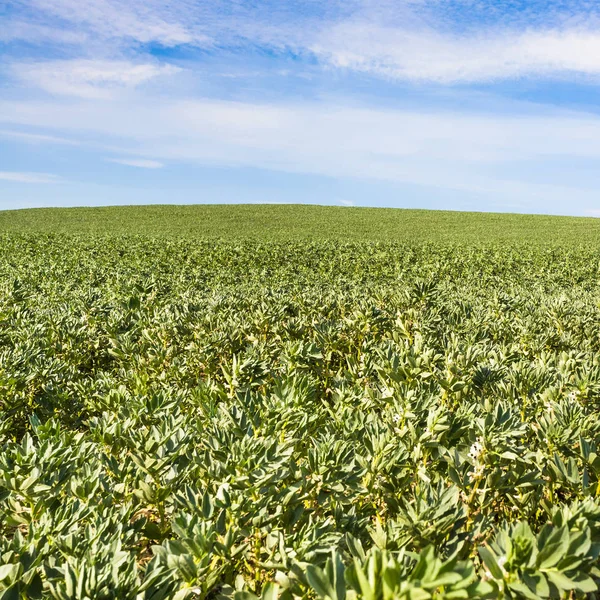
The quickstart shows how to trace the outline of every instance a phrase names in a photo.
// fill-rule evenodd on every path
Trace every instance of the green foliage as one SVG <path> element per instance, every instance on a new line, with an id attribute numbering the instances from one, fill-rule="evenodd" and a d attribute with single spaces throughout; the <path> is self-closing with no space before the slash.
<path id="1" fill-rule="evenodd" d="M 219 241 L 10 233 L 0 238 L 0 598 L 269 600 L 305 598 L 377 600 L 447 598 L 581 598 L 598 596 L 600 541 L 600 326 L 599 251 L 593 247 L 489 246 L 318 241 Z"/>
<path id="2" fill-rule="evenodd" d="M 558 245 L 597 244 L 600 237 L 600 220 L 591 218 L 512 214 L 477 213 L 469 212 L 298 205 L 215 205 L 164 205 L 69 208 L 48 208 L 0 211 L 0 233 L 49 233 L 91 235 L 129 235 L 133 233 L 147 237 L 209 239 L 252 239 L 258 241 L 320 240 L 423 243 L 468 243 L 477 245 L 493 243 L 534 244 L 554 248 Z"/>

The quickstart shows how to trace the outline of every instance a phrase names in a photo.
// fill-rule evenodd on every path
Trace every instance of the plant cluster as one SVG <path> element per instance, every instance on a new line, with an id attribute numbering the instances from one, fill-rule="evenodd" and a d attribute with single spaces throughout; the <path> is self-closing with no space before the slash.
<path id="1" fill-rule="evenodd" d="M 592 598 L 600 594 L 600 287 L 600 251 L 594 249 L 385 243 L 154 240 L 140 237 L 90 237 L 10 234 L 0 238 L 0 599 L 277 599 L 374 600 L 448 598 Z"/>

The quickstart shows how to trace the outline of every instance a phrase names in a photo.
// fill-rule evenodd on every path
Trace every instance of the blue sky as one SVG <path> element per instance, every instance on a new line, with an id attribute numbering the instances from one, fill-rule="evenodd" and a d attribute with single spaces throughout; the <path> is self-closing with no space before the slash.
<path id="1" fill-rule="evenodd" d="M 564 214 L 600 216 L 600 5 L 588 0 L 359 0 L 333 1 L 255 0 L 6 0 L 0 4 L 0 208 L 148 203 L 244 202 L 301 202 L 350 206 L 386 206 Z"/>

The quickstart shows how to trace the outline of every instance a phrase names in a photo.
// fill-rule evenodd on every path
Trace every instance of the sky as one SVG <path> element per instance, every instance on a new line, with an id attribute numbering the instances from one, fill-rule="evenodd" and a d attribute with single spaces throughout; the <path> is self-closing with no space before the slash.
<path id="1" fill-rule="evenodd" d="M 299 203 L 600 216 L 600 4 L 595 0 L 161 0 L 0 0 L 0 209 L 45 206 L 82 206 L 155 203 Z"/>

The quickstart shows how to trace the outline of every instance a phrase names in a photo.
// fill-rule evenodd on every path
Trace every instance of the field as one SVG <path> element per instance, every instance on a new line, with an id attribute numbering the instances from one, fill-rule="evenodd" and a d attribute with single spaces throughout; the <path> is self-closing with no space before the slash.
<path id="1" fill-rule="evenodd" d="M 187 207 L 153 207 L 0 212 L 0 598 L 113 599 L 291 599 L 568 598 L 598 597 L 600 574 L 600 220 L 291 206 Z"/>
<path id="2" fill-rule="evenodd" d="M 164 238 L 225 239 L 252 239 L 265 242 L 311 239 L 317 241 L 330 240 L 382 242 L 483 244 L 498 243 L 560 245 L 600 244 L 600 219 L 551 216 L 440 211 L 288 205 L 205 205 L 175 206 L 156 205 L 115 207 L 0 211 L 0 232 L 76 234 L 83 235 L 138 235 Z"/>

